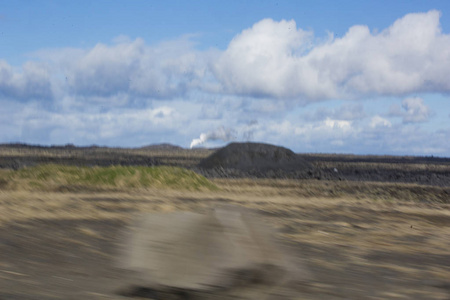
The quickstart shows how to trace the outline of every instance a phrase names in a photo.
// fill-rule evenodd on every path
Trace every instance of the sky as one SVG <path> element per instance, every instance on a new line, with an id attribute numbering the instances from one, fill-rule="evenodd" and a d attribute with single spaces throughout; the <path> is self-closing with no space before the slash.
<path id="1" fill-rule="evenodd" d="M 66 144 L 132 147 L 163 143 L 169 143 L 186 147 L 217 147 L 232 142 L 252 141 L 280 145 L 301 153 L 340 153 L 393 155 L 450 156 L 450 1 L 344 1 L 213 1 L 117 1 L 86 1 L 0 0 L 0 143 L 24 143 L 46 145 L 62 145 Z"/>

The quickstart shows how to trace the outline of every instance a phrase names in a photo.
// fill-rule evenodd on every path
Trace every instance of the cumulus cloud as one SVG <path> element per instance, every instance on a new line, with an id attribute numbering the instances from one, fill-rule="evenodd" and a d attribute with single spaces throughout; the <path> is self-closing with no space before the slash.
<path id="1" fill-rule="evenodd" d="M 41 64 L 30 62 L 24 64 L 21 72 L 15 70 L 4 61 L 0 61 L 0 93 L 9 97 L 24 98 L 50 97 L 54 89 L 67 94 L 90 97 L 108 97 L 120 94 L 136 97 L 167 99 L 182 96 L 195 90 L 217 95 L 224 93 L 235 95 L 262 98 L 265 102 L 261 109 L 271 107 L 269 101 L 284 99 L 288 100 L 295 99 L 296 103 L 307 104 L 312 101 L 339 98 L 343 99 L 377 95 L 407 95 L 412 93 L 429 92 L 450 93 L 450 35 L 442 32 L 440 25 L 440 12 L 433 10 L 428 12 L 408 14 L 394 22 L 390 27 L 378 32 L 372 32 L 367 26 L 361 25 L 352 26 L 343 37 L 330 37 L 325 40 L 316 38 L 312 32 L 297 27 L 296 21 L 263 19 L 234 37 L 225 51 L 195 49 L 195 37 L 187 35 L 175 40 L 148 46 L 142 38 L 132 39 L 125 36 L 118 36 L 112 44 L 100 43 L 89 49 L 64 49 L 42 50 L 36 54 L 47 63 L 52 63 L 52 76 Z"/>
<path id="2" fill-rule="evenodd" d="M 301 152 L 312 152 L 321 151 L 321 149 L 327 149 L 327 152 L 335 152 L 344 147 L 346 142 L 351 136 L 355 134 L 356 129 L 352 126 L 351 122 L 337 120 L 327 119 L 323 121 L 311 123 L 296 123 L 288 120 L 278 121 L 270 121 L 265 123 L 263 127 L 259 129 L 256 138 L 264 137 L 265 141 L 270 143 L 283 145 Z"/>
<path id="3" fill-rule="evenodd" d="M 412 98 L 407 98 L 402 101 L 401 106 L 395 104 L 391 106 L 389 112 L 389 116 L 396 117 L 402 117 L 402 123 L 418 123 L 427 122 L 432 114 L 431 109 L 425 104 L 423 99 L 419 97 L 410 97 Z"/>
<path id="4" fill-rule="evenodd" d="M 368 125 L 372 128 L 383 127 L 392 127 L 392 123 L 388 120 L 378 115 L 376 115 L 372 117 L 370 121 L 370 125 Z"/>
<path id="5" fill-rule="evenodd" d="M 403 118 L 403 123 L 414 123 L 425 122 L 429 119 L 431 112 L 428 106 L 425 105 L 423 99 L 415 97 L 417 98 L 407 98 L 402 101 L 402 106 L 405 111 Z"/>
<path id="6" fill-rule="evenodd" d="M 225 111 L 221 119 L 213 120 L 209 119 L 197 120 L 196 115 L 200 114 L 201 106 L 188 100 L 177 102 L 166 100 L 154 101 L 152 107 L 135 108 L 117 107 L 104 110 L 94 106 L 77 109 L 49 111 L 46 107 L 35 102 L 26 103 L 0 99 L 0 124 L 5 130 L 0 131 L 0 140 L 4 141 L 46 144 L 60 144 L 73 143 L 79 145 L 96 144 L 114 146 L 136 146 L 162 142 L 167 142 L 187 146 L 198 139 L 197 145 L 204 141 L 206 146 L 219 146 L 234 140 L 266 142 L 285 146 L 299 152 L 308 152 L 374 154 L 448 155 L 450 151 L 450 131 L 437 129 L 428 126 L 426 131 L 420 123 L 405 124 L 401 122 L 393 123 L 383 115 L 371 115 L 361 120 L 345 120 L 328 117 L 320 120 L 306 121 L 298 118 L 298 110 L 284 117 L 252 119 L 243 113 Z"/>
<path id="7" fill-rule="evenodd" d="M 62 84 L 66 86 L 69 93 L 73 95 L 100 97 L 108 97 L 120 94 L 126 94 L 136 97 L 170 98 L 185 94 L 189 91 L 197 89 L 202 83 L 207 67 L 206 61 L 209 57 L 209 52 L 207 51 L 201 53 L 194 50 L 194 45 L 189 35 L 174 41 L 168 41 L 152 46 L 146 44 L 143 39 L 138 38 L 133 41 L 123 35 L 113 40 L 115 43 L 111 45 L 100 43 L 88 50 L 74 49 L 47 50 L 38 52 L 38 56 L 52 61 L 54 65 L 66 79 Z"/>
<path id="8" fill-rule="evenodd" d="M 213 66 L 214 73 L 227 92 L 247 95 L 286 98 L 326 99 L 340 97 L 357 97 L 376 94 L 383 95 L 403 95 L 414 92 L 450 92 L 450 82 L 445 78 L 450 78 L 450 36 L 442 33 L 439 21 L 440 13 L 434 10 L 426 13 L 409 14 L 398 20 L 388 28 L 378 33 L 371 32 L 367 26 L 358 25 L 351 27 L 343 37 L 331 39 L 321 44 L 312 45 L 312 34 L 297 27 L 294 20 L 278 22 L 268 19 L 258 22 L 251 28 L 245 30 L 235 37 Z"/>
<path id="9" fill-rule="evenodd" d="M 326 127 L 334 129 L 339 129 L 345 132 L 346 132 L 352 129 L 351 123 L 350 121 L 340 120 L 335 120 L 328 118 L 322 123 L 326 126 Z"/>
<path id="10" fill-rule="evenodd" d="M 213 66 L 214 73 L 224 86 L 225 90 L 233 93 L 259 95 L 268 95 L 278 97 L 289 96 L 293 80 L 289 76 L 294 75 L 290 66 L 295 56 L 307 43 L 311 34 L 301 29 L 297 29 L 295 21 L 284 21 L 277 22 L 271 19 L 265 19 L 255 24 L 252 28 L 245 30 L 231 41 L 227 49 Z"/>
<path id="11" fill-rule="evenodd" d="M 60 144 L 73 143 L 79 145 L 99 144 L 113 146 L 132 147 L 161 142 L 171 142 L 176 143 L 175 139 L 179 139 L 183 135 L 178 132 L 179 128 L 186 127 L 190 121 L 174 107 L 166 106 L 161 106 L 137 109 L 130 108 L 111 109 L 103 112 L 94 110 L 49 111 L 43 106 L 35 102 L 29 103 L 6 102 L 0 101 L 1 106 L 8 105 L 0 109 L 1 119 L 0 124 L 5 128 L 5 132 L 0 132 L 0 139 L 4 142 L 22 142 L 38 144 Z"/>
<path id="12" fill-rule="evenodd" d="M 438 11 L 410 14 L 399 19 L 386 29 L 376 32 L 363 25 L 353 26 L 342 36 L 320 40 L 311 32 L 297 27 L 295 21 L 264 19 L 234 37 L 225 50 L 198 50 L 192 36 L 150 45 L 143 40 L 119 36 L 111 43 L 100 43 L 91 48 L 42 50 L 35 54 L 38 62 L 28 62 L 18 67 L 0 59 L 0 123 L 4 129 L 0 134 L 0 139 L 40 143 L 90 143 L 127 146 L 158 142 L 172 142 L 192 146 L 217 144 L 234 140 L 252 140 L 280 144 L 291 148 L 325 152 L 342 151 L 348 152 L 407 153 L 415 146 L 415 154 L 432 150 L 449 153 L 448 130 L 443 133 L 431 132 L 433 143 L 424 148 L 428 138 L 420 123 L 430 121 L 433 104 L 413 95 L 450 92 L 450 36 L 441 31 Z M 388 94 L 380 103 L 385 103 L 393 98 L 402 99 L 385 115 L 377 111 L 371 112 L 361 99 L 374 100 Z M 51 107 L 35 100 L 54 99 Z M 307 105 L 316 101 L 324 101 L 322 107 L 315 109 L 319 104 Z M 429 129 L 444 125 L 429 122 Z"/>
<path id="13" fill-rule="evenodd" d="M 46 67 L 41 64 L 33 62 L 28 62 L 23 65 L 20 71 L 13 68 L 5 60 L 0 60 L 0 96 L 22 100 L 37 99 L 52 99 L 52 91 L 49 73 Z"/>
<path id="14" fill-rule="evenodd" d="M 330 37 L 325 40 L 316 38 L 313 32 L 298 28 L 295 21 L 263 19 L 234 37 L 224 51 L 195 49 L 195 37 L 188 35 L 175 40 L 148 46 L 142 38 L 132 39 L 125 36 L 117 37 L 112 44 L 100 43 L 89 49 L 71 49 L 67 48 L 38 51 L 37 57 L 52 65 L 51 73 L 41 65 L 31 62 L 24 64 L 21 72 L 16 71 L 4 61 L 0 61 L 0 94 L 19 98 L 48 97 L 57 89 L 59 98 L 69 95 L 106 98 L 122 94 L 135 98 L 169 99 L 179 97 L 195 91 L 199 91 L 214 95 L 226 94 L 259 99 L 263 102 L 254 109 L 272 109 L 280 106 L 273 104 L 274 99 L 304 104 L 319 100 L 358 98 L 377 95 L 407 95 L 412 93 L 429 92 L 450 93 L 450 60 L 450 35 L 443 33 L 440 26 L 440 13 L 434 10 L 424 13 L 408 14 L 394 22 L 390 27 L 378 32 L 371 32 L 367 26 L 360 25 L 352 26 L 343 37 Z"/>
<path id="15" fill-rule="evenodd" d="M 257 133 L 256 138 L 264 137 L 266 142 L 282 145 L 300 152 L 349 153 L 359 154 L 430 155 L 448 155 L 450 148 L 450 130 L 425 130 L 417 125 L 392 124 L 382 117 L 375 115 L 367 123 L 343 122 L 330 119 L 319 122 L 307 123 L 297 123 L 286 120 L 278 122 L 270 121 L 262 123 Z"/>

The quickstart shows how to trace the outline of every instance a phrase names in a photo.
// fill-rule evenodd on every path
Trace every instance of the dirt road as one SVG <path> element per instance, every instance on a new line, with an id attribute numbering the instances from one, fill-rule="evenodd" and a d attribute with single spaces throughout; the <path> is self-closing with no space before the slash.
<path id="1" fill-rule="evenodd" d="M 450 299 L 450 208 L 448 204 L 424 204 L 408 201 L 392 202 L 342 198 L 305 198 L 273 193 L 258 193 L 258 186 L 246 191 L 227 189 L 217 192 L 203 192 L 143 191 L 124 194 L 110 193 L 44 193 L 4 192 L 0 194 L 0 299 L 126 299 L 115 293 L 123 283 L 124 272 L 113 267 L 119 234 L 137 212 L 186 210 L 201 211 L 216 203 L 231 203 L 259 210 L 264 221 L 279 230 L 280 236 L 307 268 L 311 275 L 310 280 L 298 288 L 295 299 Z M 221 299 L 211 295 L 209 299 Z"/>

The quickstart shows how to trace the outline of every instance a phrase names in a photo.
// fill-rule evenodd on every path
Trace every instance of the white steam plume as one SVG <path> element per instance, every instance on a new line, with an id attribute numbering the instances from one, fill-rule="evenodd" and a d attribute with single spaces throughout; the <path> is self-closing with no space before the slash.
<path id="1" fill-rule="evenodd" d="M 221 140 L 227 142 L 225 141 L 230 141 L 235 139 L 235 137 L 234 130 L 221 126 L 215 130 L 207 133 L 201 133 L 199 138 L 195 139 L 193 139 L 190 145 L 190 148 L 192 148 L 203 144 L 208 141 Z"/>

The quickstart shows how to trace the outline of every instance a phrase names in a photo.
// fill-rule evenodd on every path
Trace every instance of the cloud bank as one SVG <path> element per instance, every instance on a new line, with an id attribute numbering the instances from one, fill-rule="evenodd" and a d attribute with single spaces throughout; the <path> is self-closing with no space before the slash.
<path id="1" fill-rule="evenodd" d="M 314 32 L 299 28 L 294 20 L 264 19 L 235 35 L 224 50 L 211 48 L 199 50 L 195 35 L 186 35 L 178 39 L 150 45 L 140 38 L 132 39 L 122 35 L 110 43 L 101 43 L 89 48 L 41 49 L 34 54 L 34 59 L 15 67 L 5 60 L 0 60 L 0 105 L 1 123 L 0 141 L 9 142 L 100 144 L 129 146 L 160 142 L 169 142 L 193 147 L 208 145 L 208 141 L 255 140 L 281 144 L 299 151 L 378 153 L 445 153 L 450 156 L 450 131 L 448 127 L 424 127 L 442 112 L 430 106 L 429 95 L 444 95 L 448 100 L 450 89 L 450 35 L 443 32 L 440 25 L 441 12 L 433 11 L 405 15 L 383 30 L 375 31 L 363 25 L 351 26 L 343 36 L 317 37 Z M 390 104 L 375 110 L 373 104 L 380 98 L 390 98 Z M 441 107 L 448 122 L 448 104 Z"/>
<path id="2" fill-rule="evenodd" d="M 450 89 L 450 82 L 445 79 L 450 77 L 450 35 L 442 33 L 439 22 L 440 14 L 437 10 L 424 13 L 409 14 L 398 20 L 388 28 L 378 33 L 371 32 L 367 26 L 359 25 L 351 27 L 343 37 L 331 37 L 325 41 L 314 45 L 313 33 L 298 29 L 294 20 L 277 22 L 270 19 L 262 20 L 249 29 L 245 30 L 235 37 L 214 65 L 214 73 L 227 92 L 255 96 L 269 96 L 277 98 L 305 98 L 311 101 L 318 99 L 341 98 L 352 98 L 375 94 L 380 95 L 405 95 L 416 92 L 439 92 L 448 93 Z"/>
<path id="3" fill-rule="evenodd" d="M 9 98 L 21 101 L 33 99 L 50 99 L 53 97 L 51 88 L 50 75 L 45 65 L 33 62 L 28 62 L 23 65 L 21 72 L 18 72 L 4 60 L 0 60 L 0 97 Z"/>
<path id="4" fill-rule="evenodd" d="M 74 95 L 107 97 L 123 93 L 133 97 L 164 98 L 183 96 L 192 91 L 278 99 L 294 99 L 304 103 L 330 99 L 356 99 L 373 95 L 385 95 L 404 96 L 419 92 L 450 93 L 450 39 L 450 35 L 443 33 L 440 26 L 440 11 L 430 11 L 426 13 L 409 14 L 397 20 L 389 27 L 379 32 L 372 32 L 367 26 L 357 25 L 350 28 L 343 37 L 334 37 L 331 33 L 326 40 L 316 38 L 312 32 L 298 28 L 295 21 L 264 19 L 235 36 L 224 51 L 210 49 L 201 51 L 195 49 L 195 36 L 188 36 L 154 45 L 148 45 L 140 38 L 133 40 L 123 37 L 117 39 L 110 45 L 100 43 L 90 49 L 56 49 L 40 52 L 40 59 L 52 62 L 53 68 L 50 73 L 46 65 L 28 61 L 19 69 L 12 68 L 6 61 L 0 61 L 0 94 L 17 99 L 34 98 L 52 98 L 52 88 Z"/>

